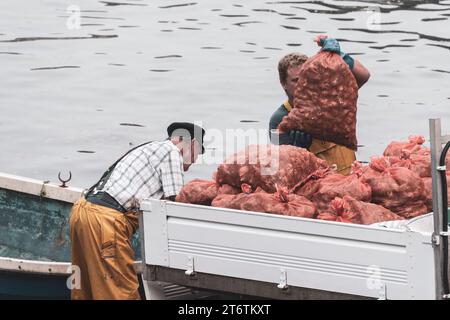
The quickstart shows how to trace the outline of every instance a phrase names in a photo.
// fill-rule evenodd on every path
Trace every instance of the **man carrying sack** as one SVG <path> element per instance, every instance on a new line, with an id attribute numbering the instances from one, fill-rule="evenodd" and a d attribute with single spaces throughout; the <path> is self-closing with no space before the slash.
<path id="1" fill-rule="evenodd" d="M 82 300 L 89 299 L 140 299 L 138 279 L 133 267 L 134 259 L 134 251 L 131 245 L 131 238 L 138 228 L 138 211 L 141 200 L 148 198 L 166 199 L 173 200 L 183 186 L 183 174 L 197 159 L 198 155 L 204 153 L 203 140 L 205 130 L 191 123 L 172 123 L 167 130 L 169 138 L 164 141 L 147 142 L 131 150 L 113 164 L 104 174 L 97 184 L 91 187 L 83 198 L 77 201 L 73 206 L 69 222 L 72 254 L 72 265 L 80 268 L 81 288 L 72 288 L 72 299 Z"/>
<path id="2" fill-rule="evenodd" d="M 302 66 L 308 59 L 308 56 L 298 53 L 291 53 L 282 58 L 279 63 L 278 67 L 280 82 L 287 95 L 288 99 L 273 113 L 270 120 L 269 127 L 271 139 L 274 143 L 285 144 L 289 144 L 308 149 L 318 157 L 328 162 L 331 166 L 335 165 L 338 172 L 345 175 L 349 174 L 351 169 L 351 165 L 356 159 L 354 150 L 342 145 L 320 139 L 312 138 L 310 134 L 306 132 L 298 130 L 291 130 L 288 132 L 282 133 L 277 136 L 278 141 L 275 141 L 273 133 L 282 121 L 284 117 L 288 115 L 294 106 L 294 95 Z M 334 39 L 329 39 L 325 36 L 318 36 L 316 41 L 323 51 L 335 52 L 340 55 L 343 60 L 347 64 L 355 78 L 358 88 L 364 85 L 370 77 L 370 73 L 359 61 L 340 51 L 339 43 Z"/>

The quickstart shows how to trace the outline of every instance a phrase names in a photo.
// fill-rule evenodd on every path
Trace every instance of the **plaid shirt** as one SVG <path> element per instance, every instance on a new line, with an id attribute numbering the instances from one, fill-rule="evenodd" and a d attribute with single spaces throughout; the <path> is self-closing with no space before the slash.
<path id="1" fill-rule="evenodd" d="M 117 200 L 125 209 L 130 210 L 137 209 L 142 199 L 149 198 L 158 198 L 176 196 L 183 186 L 183 159 L 179 150 L 171 141 L 167 140 L 162 142 L 156 141 L 145 145 L 134 150 L 127 155 L 117 164 L 107 182 L 102 190 L 106 192 Z"/>

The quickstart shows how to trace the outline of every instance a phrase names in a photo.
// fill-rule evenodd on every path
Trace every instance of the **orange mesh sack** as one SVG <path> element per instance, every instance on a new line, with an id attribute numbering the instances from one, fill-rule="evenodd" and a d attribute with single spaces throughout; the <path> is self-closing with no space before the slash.
<path id="1" fill-rule="evenodd" d="M 402 154 L 402 150 L 406 150 L 413 154 L 420 154 L 425 155 L 429 154 L 429 149 L 423 146 L 425 139 L 423 136 L 417 135 L 412 135 L 408 137 L 408 141 L 394 141 L 389 144 L 386 148 L 383 153 L 384 156 L 396 156 L 400 157 Z"/>
<path id="2" fill-rule="evenodd" d="M 219 194 L 235 194 L 240 193 L 240 190 L 232 187 L 228 185 L 219 186 L 215 181 L 211 181 L 199 179 L 194 179 L 185 185 L 181 190 L 176 197 L 175 201 L 178 202 L 206 205 L 211 205 L 212 200 Z"/>
<path id="3" fill-rule="evenodd" d="M 216 180 L 219 185 L 228 184 L 234 187 L 241 188 L 242 184 L 248 184 L 254 191 L 259 187 L 266 191 L 273 194 L 276 190 L 276 184 L 290 189 L 295 186 L 298 182 L 304 179 L 316 170 L 328 168 L 328 164 L 323 160 L 318 158 L 312 153 L 303 148 L 287 145 L 250 145 L 245 149 L 227 158 L 224 163 L 219 166 L 217 171 L 214 175 Z"/>
<path id="4" fill-rule="evenodd" d="M 426 204 L 428 212 L 432 212 L 432 178 L 430 177 L 424 177 L 426 178 L 422 178 L 423 182 L 424 182 L 426 198 Z M 447 191 L 448 199 L 450 199 L 450 172 L 447 172 L 446 176 L 447 182 Z"/>
<path id="5" fill-rule="evenodd" d="M 294 105 L 292 111 L 284 117 L 278 128 L 284 132 L 297 129 L 307 132 L 317 139 L 328 141 L 343 145 L 355 150 L 357 149 L 356 126 L 356 121 L 358 90 L 358 85 L 349 67 L 337 53 L 322 51 L 306 61 L 302 66 L 294 95 Z"/>
<path id="6" fill-rule="evenodd" d="M 431 177 L 431 153 L 430 149 L 422 145 L 425 140 L 423 136 L 410 136 L 408 142 L 393 142 L 388 145 L 384 152 L 384 156 L 388 156 L 393 166 L 404 167 L 411 170 L 423 178 Z M 448 154 L 445 161 L 448 167 L 450 164 L 450 154 Z M 397 157 L 399 161 L 395 161 Z"/>
<path id="7" fill-rule="evenodd" d="M 372 195 L 371 187 L 366 183 L 359 179 L 360 175 L 362 174 L 359 169 L 359 163 L 354 163 L 352 174 L 346 176 L 333 172 L 330 170 L 318 170 L 312 174 L 298 185 L 295 189 L 296 194 L 304 196 L 312 201 L 316 205 L 319 210 L 323 210 L 327 209 L 331 201 L 337 197 L 341 198 L 347 195 L 349 195 L 358 200 L 369 202 L 371 201 Z"/>
<path id="8" fill-rule="evenodd" d="M 418 175 L 422 178 L 431 177 L 431 159 L 429 153 L 428 155 L 422 154 L 412 153 L 406 149 L 403 149 L 400 156 L 399 160 L 392 164 L 392 166 L 396 167 L 404 167 L 409 169 Z M 395 158 L 396 157 L 390 157 Z"/>
<path id="9" fill-rule="evenodd" d="M 288 216 L 292 216 L 308 218 L 313 218 L 316 213 L 316 208 L 314 204 L 304 197 L 293 194 L 288 192 L 284 189 L 278 188 L 277 192 L 273 194 L 267 193 L 262 190 L 258 190 L 257 192 L 248 194 L 247 193 L 243 193 L 236 195 L 227 195 L 225 194 L 219 195 L 212 201 L 212 206 L 241 210 L 276 214 Z"/>
<path id="10" fill-rule="evenodd" d="M 365 224 L 366 225 L 386 221 L 399 220 L 403 220 L 404 218 L 379 205 L 356 200 L 350 196 L 345 196 L 342 198 L 338 197 L 331 201 L 329 208 L 325 211 L 320 213 L 316 219 L 324 220 L 342 222 L 361 224 Z"/>
<path id="11" fill-rule="evenodd" d="M 362 224 L 360 216 L 356 213 L 351 211 L 344 207 L 344 200 L 341 198 L 335 198 L 330 204 L 328 209 L 318 214 L 317 219 L 322 220 L 340 222 L 349 223 Z"/>
<path id="12" fill-rule="evenodd" d="M 386 157 L 373 157 L 370 164 L 362 173 L 361 179 L 371 187 L 372 191 L 372 202 L 378 204 L 407 219 L 412 218 L 427 213 L 425 188 L 424 183 L 420 177 L 415 173 L 407 168 L 392 166 L 392 158 Z"/>

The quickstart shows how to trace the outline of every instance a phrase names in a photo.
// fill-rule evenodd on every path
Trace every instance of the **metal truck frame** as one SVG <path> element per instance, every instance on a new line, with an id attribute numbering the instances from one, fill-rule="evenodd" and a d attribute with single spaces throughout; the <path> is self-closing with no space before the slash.
<path id="1" fill-rule="evenodd" d="M 333 222 L 179 203 L 149 199 L 141 202 L 140 233 L 143 267 L 143 278 L 151 286 L 160 282 L 169 282 L 193 288 L 275 299 L 442 299 L 447 298 L 443 290 L 443 241 L 447 241 L 447 235 L 442 226 L 444 210 L 442 203 L 441 180 L 437 170 L 446 169 L 438 166 L 439 157 L 443 144 L 450 140 L 450 136 L 441 136 L 440 119 L 430 119 L 431 156 L 433 187 L 433 230 L 398 229 Z M 151 291 L 148 298 L 153 299 Z"/>

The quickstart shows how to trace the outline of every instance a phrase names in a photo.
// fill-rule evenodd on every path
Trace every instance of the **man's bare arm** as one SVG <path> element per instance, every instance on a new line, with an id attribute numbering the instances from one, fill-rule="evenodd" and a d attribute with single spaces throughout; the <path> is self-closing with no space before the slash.
<path id="1" fill-rule="evenodd" d="M 370 73 L 367 68 L 362 65 L 357 59 L 354 59 L 354 65 L 352 71 L 353 75 L 354 75 L 357 82 L 359 88 L 360 88 L 368 81 L 370 77 Z"/>

